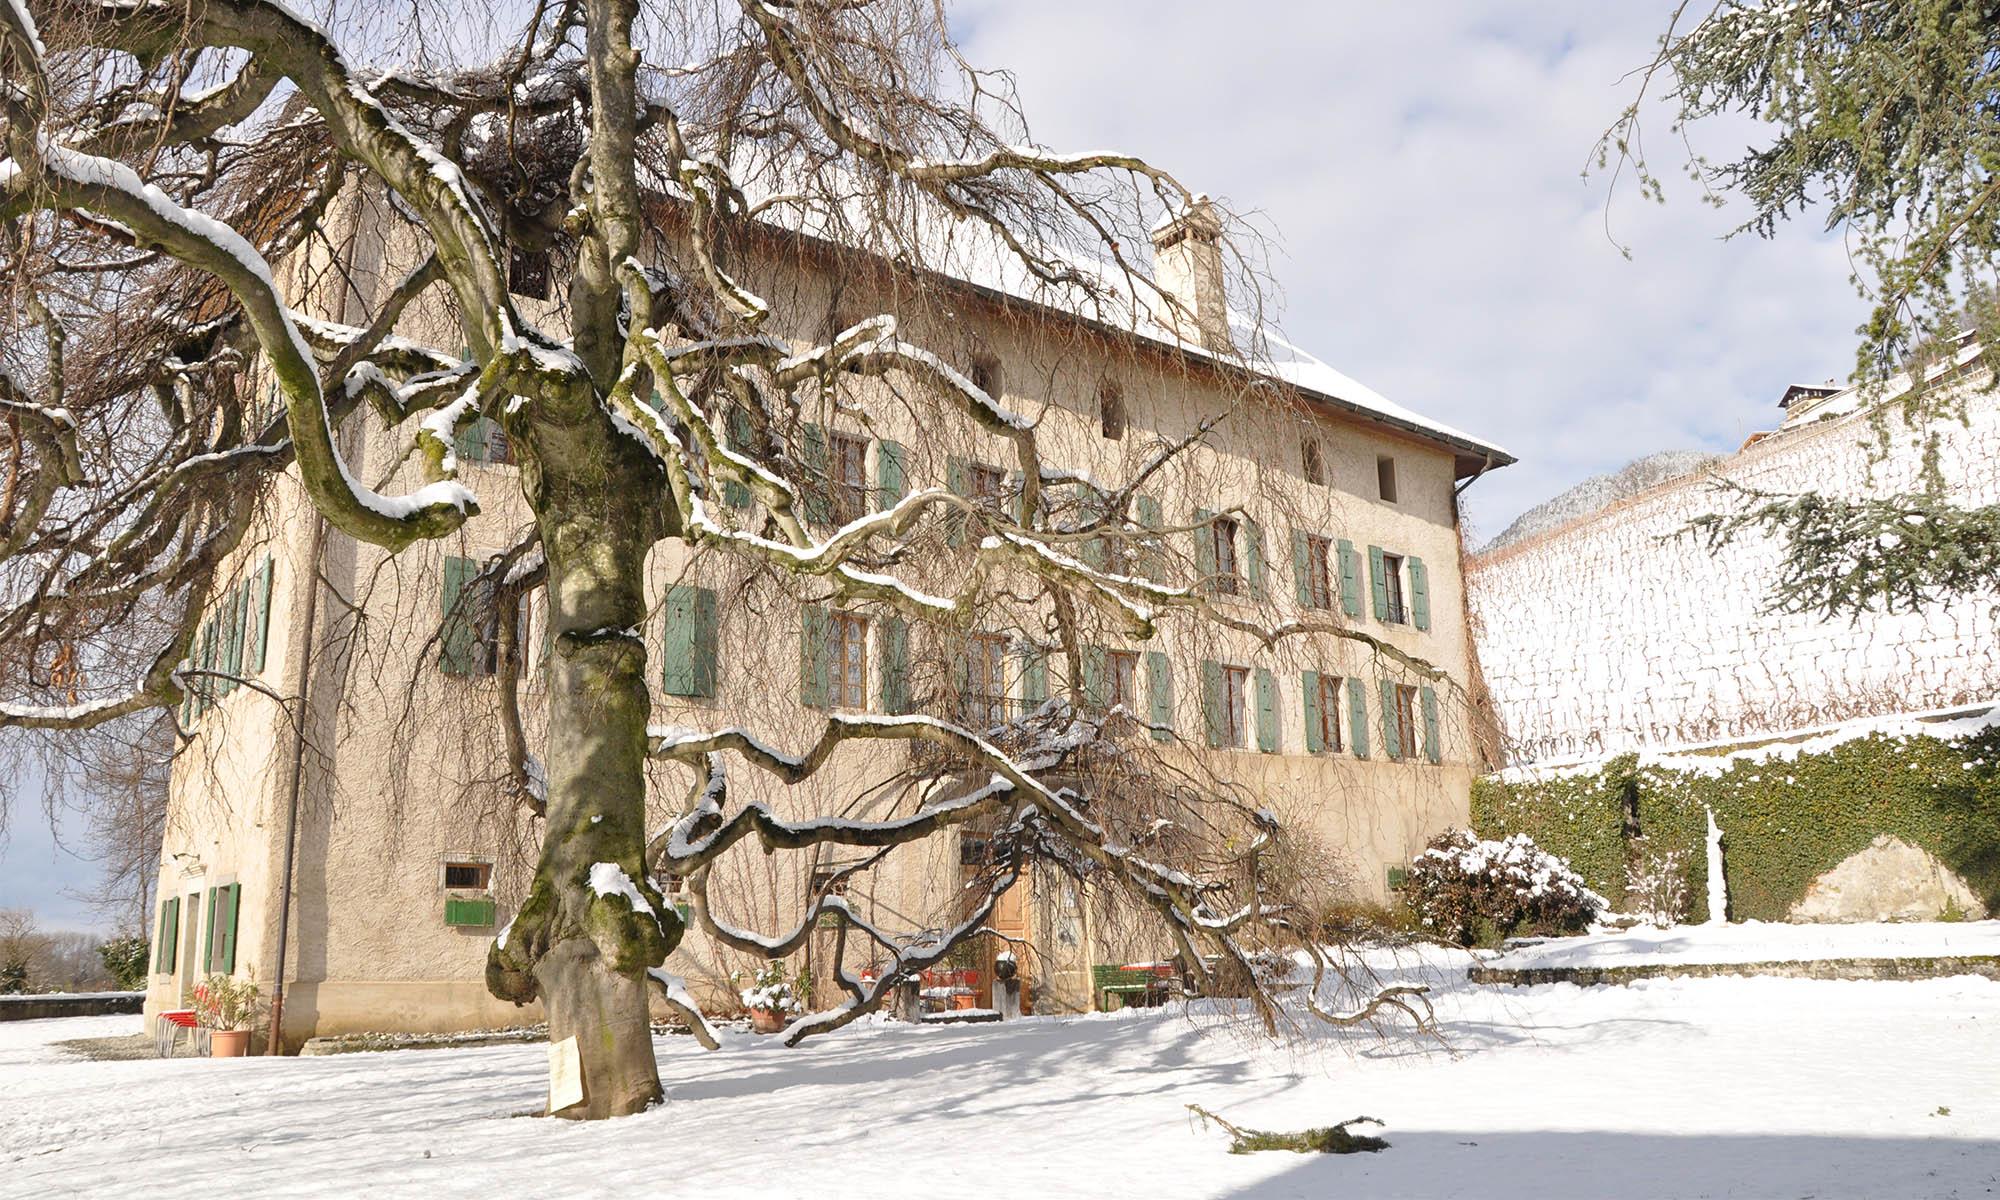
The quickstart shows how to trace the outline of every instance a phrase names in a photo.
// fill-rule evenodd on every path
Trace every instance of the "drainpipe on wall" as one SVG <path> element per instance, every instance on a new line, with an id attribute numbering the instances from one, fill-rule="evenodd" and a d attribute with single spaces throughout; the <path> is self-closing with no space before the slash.
<path id="1" fill-rule="evenodd" d="M 280 910 L 267 1056 L 283 1053 L 283 1003 L 298 816 L 303 780 L 308 724 L 311 718 L 310 691 L 318 596 L 321 589 L 321 566 L 327 524 L 324 517 L 316 515 L 306 558 L 307 587 L 300 658 L 300 675 L 289 778 L 283 866 L 280 878 Z"/>

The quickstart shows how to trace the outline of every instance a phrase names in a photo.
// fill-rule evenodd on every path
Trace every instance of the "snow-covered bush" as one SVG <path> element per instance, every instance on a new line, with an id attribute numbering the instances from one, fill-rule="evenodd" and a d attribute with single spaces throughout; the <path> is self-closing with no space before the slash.
<path id="1" fill-rule="evenodd" d="M 1580 932 L 1609 906 L 1561 859 L 1541 849 L 1524 833 L 1498 841 L 1480 840 L 1466 830 L 1451 830 L 1440 835 L 1412 861 L 1404 894 L 1423 926 L 1461 945 L 1492 943 L 1520 931 L 1546 934 Z"/>
<path id="2" fill-rule="evenodd" d="M 761 968 L 754 977 L 752 986 L 741 990 L 740 997 L 745 1007 L 753 1011 L 762 1010 L 785 1014 L 804 1012 L 804 1005 L 799 989 L 793 980 L 787 976 L 781 963 L 773 962 Z"/>
<path id="3" fill-rule="evenodd" d="M 1633 915 L 1656 927 L 1667 928 L 1684 922 L 1689 917 L 1691 892 L 1687 882 L 1689 857 L 1686 851 L 1641 837 L 1631 840 L 1627 883 L 1628 907 Z"/>

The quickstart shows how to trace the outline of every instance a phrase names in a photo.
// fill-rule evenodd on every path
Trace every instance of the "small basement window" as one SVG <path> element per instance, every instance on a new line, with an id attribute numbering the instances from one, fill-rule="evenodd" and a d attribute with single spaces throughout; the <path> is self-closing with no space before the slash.
<path id="1" fill-rule="evenodd" d="M 1377 462 L 1379 498 L 1386 502 L 1393 503 L 1397 501 L 1396 461 L 1391 456 L 1378 456 Z"/>
<path id="2" fill-rule="evenodd" d="M 488 862 L 470 861 L 449 861 L 443 864 L 443 887 L 449 890 L 467 890 L 490 891 L 492 864 Z"/>

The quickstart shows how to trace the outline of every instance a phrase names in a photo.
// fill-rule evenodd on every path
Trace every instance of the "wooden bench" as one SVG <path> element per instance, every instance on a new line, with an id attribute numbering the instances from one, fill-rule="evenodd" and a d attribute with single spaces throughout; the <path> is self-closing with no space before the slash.
<path id="1" fill-rule="evenodd" d="M 1173 983 L 1174 969 L 1170 963 L 1118 965 L 1102 964 L 1092 966 L 1093 997 L 1098 1011 L 1115 1011 L 1109 1002 L 1112 997 L 1118 997 L 1118 1008 L 1129 1006 L 1135 998 L 1144 1005 L 1150 1006 L 1163 1000 Z"/>

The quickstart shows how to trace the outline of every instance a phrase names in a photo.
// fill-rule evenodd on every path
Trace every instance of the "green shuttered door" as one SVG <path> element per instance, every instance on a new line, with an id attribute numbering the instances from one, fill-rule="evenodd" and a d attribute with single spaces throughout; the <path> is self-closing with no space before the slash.
<path id="1" fill-rule="evenodd" d="M 1381 547 L 1370 545 L 1368 549 L 1372 590 L 1373 613 L 1376 620 L 1384 622 L 1389 621 L 1389 595 L 1384 551 Z"/>
<path id="2" fill-rule="evenodd" d="M 1337 551 L 1340 577 L 1339 582 L 1341 608 L 1348 617 L 1359 619 L 1363 614 L 1359 555 L 1353 543 L 1345 538 L 1338 542 Z"/>
<path id="3" fill-rule="evenodd" d="M 830 665 L 829 637 L 830 613 L 824 606 L 808 605 L 801 608 L 801 654 L 800 701 L 807 707 L 823 708 L 828 704 Z"/>
<path id="4" fill-rule="evenodd" d="M 1323 753 L 1325 749 L 1319 699 L 1319 673 L 1314 671 L 1304 671 L 1301 676 L 1302 711 L 1307 752 L 1314 754 Z"/>
<path id="5" fill-rule="evenodd" d="M 885 711 L 893 716 L 912 712 L 913 706 L 909 677 L 909 636 L 907 622 L 897 617 L 884 617 L 879 625 L 881 703 Z"/>
<path id="6" fill-rule="evenodd" d="M 1222 665 L 1213 660 L 1203 660 L 1200 665 L 1201 679 L 1201 700 L 1206 742 L 1212 749 L 1224 746 L 1227 736 L 1227 719 L 1224 709 Z"/>
<path id="7" fill-rule="evenodd" d="M 1384 748 L 1386 756 L 1393 759 L 1402 757 L 1406 751 L 1403 745 L 1398 715 L 1396 684 L 1388 679 L 1379 682 Z"/>
<path id="8" fill-rule="evenodd" d="M 473 667 L 473 630 L 470 598 L 461 600 L 469 584 L 479 571 L 474 560 L 448 555 L 445 559 L 441 597 L 441 608 L 444 615 L 441 633 L 440 667 L 447 674 L 459 676 L 470 675 Z"/>
<path id="9" fill-rule="evenodd" d="M 1412 618 L 1415 627 L 1420 631 L 1428 631 L 1430 627 L 1430 603 L 1427 570 L 1422 559 L 1411 556 L 1407 561 L 1409 570 Z"/>
<path id="10" fill-rule="evenodd" d="M 1428 761 L 1435 764 L 1441 761 L 1441 751 L 1439 733 L 1439 710 L 1435 689 L 1426 685 L 1420 689 L 1423 726 L 1423 752 Z"/>

